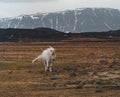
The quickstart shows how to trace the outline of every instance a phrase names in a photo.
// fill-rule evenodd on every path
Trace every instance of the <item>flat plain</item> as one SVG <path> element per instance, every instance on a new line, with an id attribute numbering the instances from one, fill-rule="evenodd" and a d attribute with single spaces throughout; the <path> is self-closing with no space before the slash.
<path id="1" fill-rule="evenodd" d="M 0 97 L 120 97 L 120 41 L 110 41 L 106 39 L 92 38 L 73 38 L 73 39 L 56 42 L 24 42 L 26 43 L 18 42 L 19 43 L 13 42 L 1 42 L 0 45 Z M 56 54 L 57 56 L 55 62 L 54 60 L 53 68 L 53 72 L 45 72 L 44 69 L 44 65 L 39 61 L 34 64 L 33 65 L 31 61 L 36 57 L 45 49 L 50 46 L 53 46 L 56 50 Z"/>

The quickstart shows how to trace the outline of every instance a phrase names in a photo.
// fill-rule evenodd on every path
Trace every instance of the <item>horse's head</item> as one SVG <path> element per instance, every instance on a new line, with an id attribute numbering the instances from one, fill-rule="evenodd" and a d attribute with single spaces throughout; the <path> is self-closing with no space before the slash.
<path id="1" fill-rule="evenodd" d="M 51 59 L 54 61 L 56 57 L 55 49 L 54 48 L 50 46 L 49 48 L 51 55 Z"/>

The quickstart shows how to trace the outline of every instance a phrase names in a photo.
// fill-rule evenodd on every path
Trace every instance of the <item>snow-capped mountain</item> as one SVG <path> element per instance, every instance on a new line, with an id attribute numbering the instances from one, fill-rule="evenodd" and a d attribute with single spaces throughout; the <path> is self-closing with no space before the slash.
<path id="1" fill-rule="evenodd" d="M 72 32 L 76 33 L 85 32 L 95 32 L 106 31 L 120 29 L 120 11 L 116 9 L 106 8 L 79 8 L 81 9 L 69 10 L 57 12 L 45 13 L 41 13 L 29 15 L 24 15 L 13 18 L 8 18 L 0 19 L 0 28 L 35 28 L 43 27 L 52 28 L 60 31 L 67 32 Z"/>

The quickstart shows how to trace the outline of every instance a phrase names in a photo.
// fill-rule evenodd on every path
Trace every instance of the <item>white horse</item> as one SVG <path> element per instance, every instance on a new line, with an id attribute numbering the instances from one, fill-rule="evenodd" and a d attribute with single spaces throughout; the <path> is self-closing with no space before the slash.
<path id="1" fill-rule="evenodd" d="M 36 58 L 33 60 L 32 59 L 32 63 L 33 63 L 38 60 L 41 60 L 43 63 L 45 67 L 45 71 L 47 71 L 49 68 L 49 71 L 52 71 L 52 63 L 55 59 L 56 58 L 55 49 L 54 48 L 50 46 L 50 47 L 44 50 L 41 54 L 42 55 L 40 55 Z"/>

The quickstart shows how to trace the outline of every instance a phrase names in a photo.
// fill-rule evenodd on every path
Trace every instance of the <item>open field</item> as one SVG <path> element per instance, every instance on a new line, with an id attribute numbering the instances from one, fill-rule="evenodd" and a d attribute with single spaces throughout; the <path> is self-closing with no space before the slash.
<path id="1" fill-rule="evenodd" d="M 78 38 L 72 41 L 50 42 L 42 42 L 20 43 L 15 43 L 1 42 L 0 45 L 0 97 L 120 97 L 120 41 L 115 42 L 103 41 L 106 39 L 99 41 L 94 41 L 97 39 L 92 39 L 92 38 L 87 41 L 88 39 L 84 38 L 81 42 Z M 31 63 L 31 60 L 41 53 L 44 49 L 48 47 L 50 45 L 52 45 L 56 50 L 57 57 L 54 63 L 53 70 L 53 72 L 44 72 L 44 67 L 42 63 L 41 62 L 37 62 L 34 64 Z"/>

